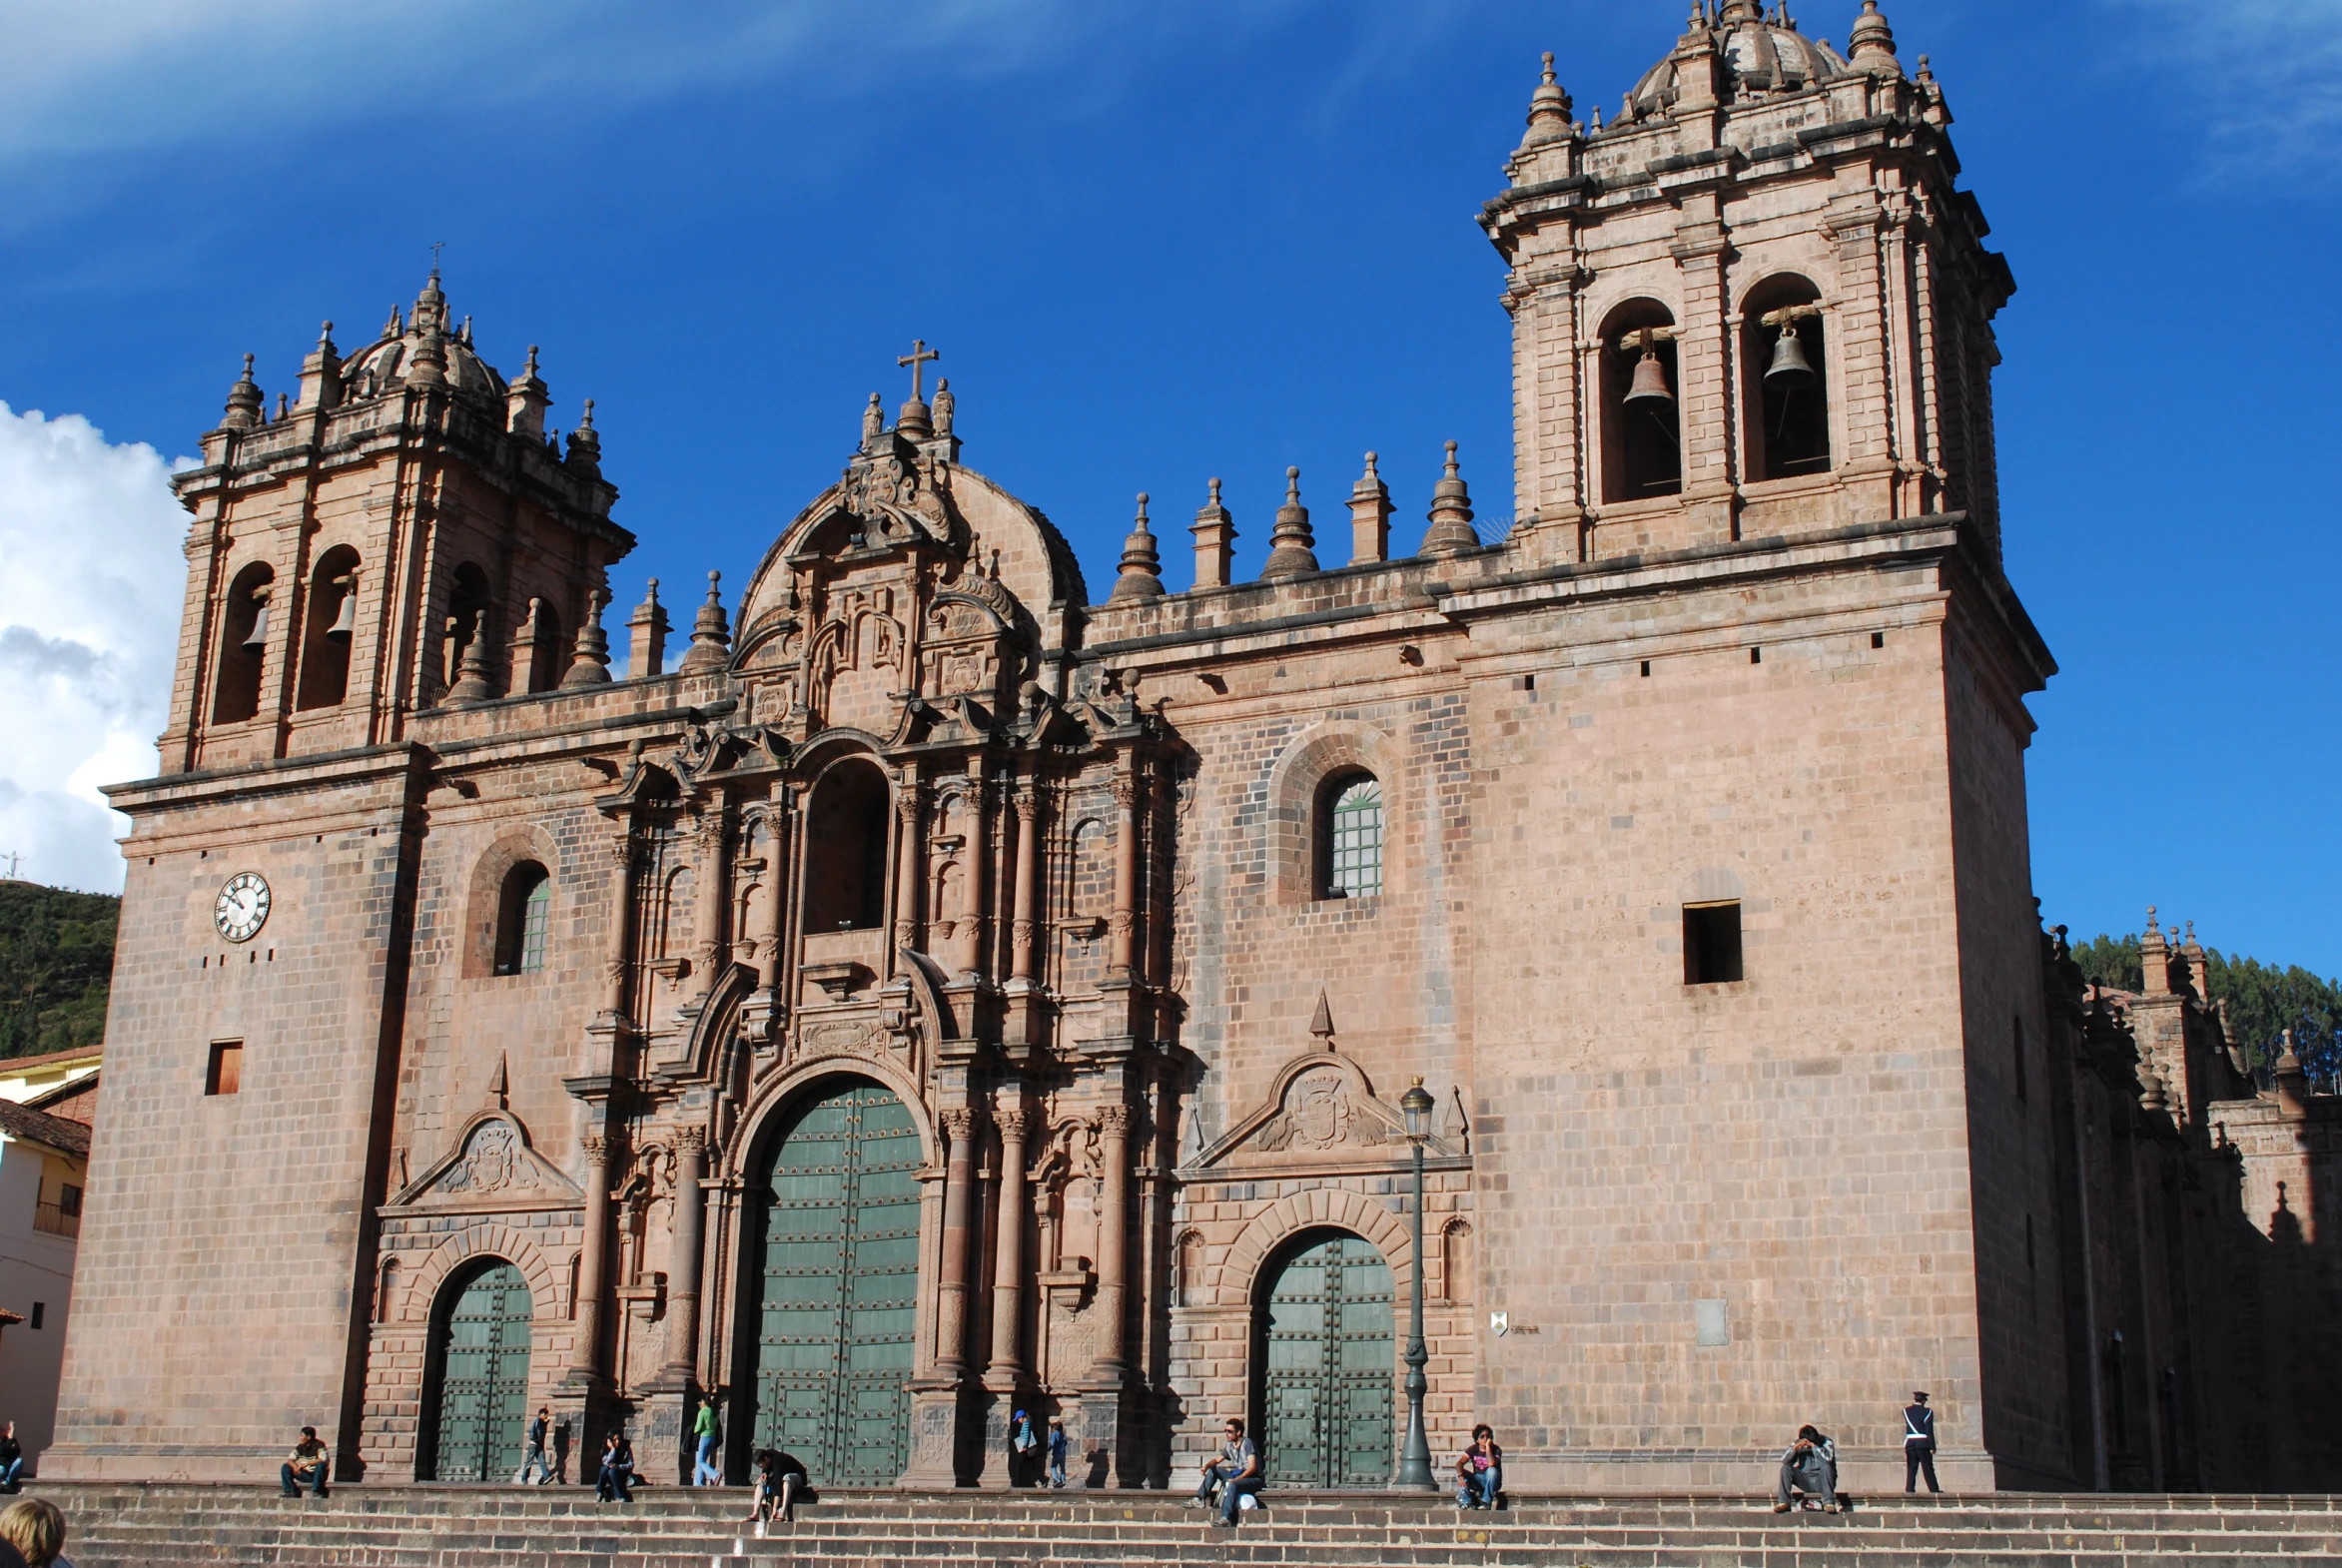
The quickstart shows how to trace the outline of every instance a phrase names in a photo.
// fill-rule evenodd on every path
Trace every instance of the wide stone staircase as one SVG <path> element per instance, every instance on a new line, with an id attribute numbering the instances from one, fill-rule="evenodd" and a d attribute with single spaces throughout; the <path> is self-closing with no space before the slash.
<path id="1" fill-rule="evenodd" d="M 1505 1511 L 1460 1513 L 1448 1502 L 1365 1493 L 1275 1493 L 1234 1532 L 1211 1526 L 1210 1515 L 1163 1492 L 1029 1494 L 833 1492 L 760 1540 L 741 1520 L 747 1493 L 646 1487 L 631 1505 L 598 1504 L 582 1489 L 370 1484 L 337 1488 L 327 1500 L 281 1498 L 272 1485 L 34 1483 L 70 1517 L 68 1555 L 78 1568 L 137 1568 L 176 1564 L 399 1565 L 403 1568 L 769 1568 L 808 1561 L 844 1565 L 1198 1563 L 1413 1568 L 1417 1565 L 1590 1565 L 1594 1568 L 1845 1568 L 1884 1563 L 1940 1568 L 2016 1564 L 2050 1568 L 2139 1568 L 2159 1564 L 2304 1565 L 2342 1561 L 2342 1498 L 2327 1496 L 2000 1495 L 1880 1500 L 1845 1515 L 1774 1514 L 1760 1497 L 1517 1497 Z"/>

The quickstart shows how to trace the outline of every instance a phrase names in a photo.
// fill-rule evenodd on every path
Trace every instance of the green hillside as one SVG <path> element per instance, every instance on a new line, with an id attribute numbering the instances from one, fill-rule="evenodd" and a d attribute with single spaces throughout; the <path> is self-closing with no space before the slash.
<path id="1" fill-rule="evenodd" d="M 120 898 L 72 892 L 19 881 L 0 881 L 0 1059 L 41 1054 L 103 1041 Z"/>

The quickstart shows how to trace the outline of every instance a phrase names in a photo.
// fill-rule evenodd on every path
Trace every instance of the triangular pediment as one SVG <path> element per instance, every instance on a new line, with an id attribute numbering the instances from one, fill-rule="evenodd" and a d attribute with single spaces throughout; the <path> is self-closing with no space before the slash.
<path id="1" fill-rule="evenodd" d="M 573 1206 L 583 1201 L 583 1192 L 564 1173 L 534 1150 L 524 1125 L 507 1111 L 482 1111 L 466 1123 L 450 1149 L 389 1201 L 391 1208 Z"/>
<path id="2" fill-rule="evenodd" d="M 1266 1097 L 1194 1161 L 1190 1170 L 1260 1162 L 1287 1163 L 1298 1159 L 1341 1162 L 1397 1160 L 1408 1151 L 1403 1114 L 1378 1099 L 1362 1067 L 1333 1049 L 1317 1049 L 1292 1058 L 1275 1074 Z M 1445 1141 L 1433 1135 L 1425 1140 L 1425 1154 L 1442 1158 L 1454 1153 Z"/>

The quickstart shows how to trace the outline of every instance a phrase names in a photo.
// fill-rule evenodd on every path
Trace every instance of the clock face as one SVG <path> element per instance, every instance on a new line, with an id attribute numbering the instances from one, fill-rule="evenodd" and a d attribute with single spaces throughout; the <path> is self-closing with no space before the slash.
<path id="1" fill-rule="evenodd" d="M 236 875 L 223 886 L 215 902 L 214 919 L 219 932 L 231 943 L 244 943 L 257 935 L 267 920 L 271 905 L 270 887 L 259 873 L 248 871 Z"/>

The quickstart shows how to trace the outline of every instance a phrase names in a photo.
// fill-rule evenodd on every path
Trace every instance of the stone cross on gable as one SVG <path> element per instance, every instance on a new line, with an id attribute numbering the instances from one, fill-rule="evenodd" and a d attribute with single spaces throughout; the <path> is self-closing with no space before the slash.
<path id="1" fill-rule="evenodd" d="M 924 400 L 922 390 L 922 376 L 924 364 L 940 360 L 940 352 L 929 350 L 923 340 L 915 340 L 913 355 L 898 358 L 898 365 L 912 369 L 914 380 L 913 400 Z"/>

